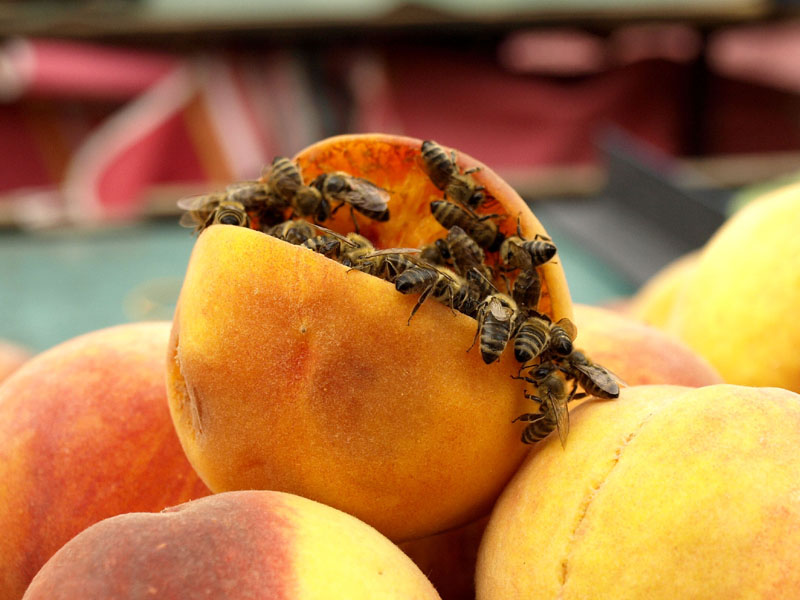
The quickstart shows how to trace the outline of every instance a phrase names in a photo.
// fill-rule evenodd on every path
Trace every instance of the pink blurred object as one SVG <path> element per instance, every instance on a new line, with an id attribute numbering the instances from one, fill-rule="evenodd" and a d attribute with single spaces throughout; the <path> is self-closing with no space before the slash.
<path id="1" fill-rule="evenodd" d="M 737 27 L 714 34 L 709 41 L 708 52 L 708 64 L 720 73 L 733 78 L 754 82 L 794 92 L 800 92 L 800 21 L 762 25 Z"/>
<path id="2" fill-rule="evenodd" d="M 83 225 L 138 218 L 146 211 L 148 191 L 158 184 L 186 184 L 201 189 L 221 186 L 233 180 L 252 179 L 276 154 L 291 154 L 321 136 L 309 85 L 293 54 L 270 50 L 256 56 L 209 55 L 181 57 L 74 42 L 19 39 L 0 49 L 0 99 L 8 102 L 0 108 L 0 154 L 7 157 L 0 165 L 0 188 L 14 205 L 19 224 L 47 226 L 67 221 Z"/>
<path id="3" fill-rule="evenodd" d="M 110 48 L 91 44 L 62 41 L 13 39 L 0 48 L 0 99 L 8 101 L 24 96 L 37 97 L 69 97 L 87 99 L 120 100 L 132 97 L 142 92 L 165 75 L 178 64 L 179 60 L 172 56 L 136 50 Z"/>

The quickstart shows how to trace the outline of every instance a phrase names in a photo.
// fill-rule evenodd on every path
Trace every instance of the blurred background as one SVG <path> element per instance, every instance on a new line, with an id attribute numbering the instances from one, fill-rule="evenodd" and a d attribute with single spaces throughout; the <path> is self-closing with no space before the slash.
<path id="1" fill-rule="evenodd" d="M 796 177 L 800 163 L 800 4 L 762 0 L 494 0 L 296 0 L 292 2 L 205 0 L 0 0 L 0 338 L 40 351 L 83 332 L 131 320 L 170 319 L 195 238 L 178 225 L 177 199 L 256 177 L 275 155 L 291 155 L 318 139 L 339 133 L 381 131 L 431 139 L 471 154 L 503 175 L 529 203 L 558 245 L 575 302 L 605 304 L 630 294 L 663 265 L 704 243 L 726 216 L 756 191 Z"/>

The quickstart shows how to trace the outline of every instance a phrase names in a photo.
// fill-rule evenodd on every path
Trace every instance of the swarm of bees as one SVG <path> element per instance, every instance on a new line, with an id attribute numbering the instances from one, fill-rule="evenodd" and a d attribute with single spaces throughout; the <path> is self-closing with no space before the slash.
<path id="1" fill-rule="evenodd" d="M 511 345 L 520 367 L 518 378 L 533 386 L 535 393 L 524 392 L 537 406 L 537 411 L 520 415 L 516 420 L 528 423 L 522 434 L 523 443 L 536 443 L 555 430 L 565 445 L 569 429 L 568 402 L 589 395 L 604 398 L 617 398 L 621 380 L 572 346 L 577 329 L 566 317 L 554 323 L 539 307 L 542 285 L 539 268 L 555 258 L 558 249 L 549 237 L 524 238 L 518 220 L 515 235 L 505 235 L 498 224 L 507 216 L 477 211 L 490 207 L 495 200 L 471 176 L 479 169 L 460 170 L 456 155 L 430 140 L 422 142 L 419 165 L 442 195 L 430 201 L 431 214 L 447 233 L 421 248 L 376 248 L 360 231 L 357 215 L 379 222 L 388 221 L 391 192 L 367 180 L 344 172 L 323 173 L 307 183 L 297 163 L 280 156 L 264 169 L 259 179 L 232 184 L 223 191 L 179 200 L 177 205 L 185 211 L 179 222 L 198 233 L 215 223 L 254 228 L 287 242 L 307 248 L 348 267 L 388 281 L 402 294 L 418 294 L 407 324 L 429 297 L 476 320 L 476 332 L 469 352 L 477 343 L 484 363 L 491 364 Z M 322 225 L 344 206 L 350 211 L 354 231 L 343 235 Z M 505 292 L 497 288 L 496 281 L 505 281 Z"/>

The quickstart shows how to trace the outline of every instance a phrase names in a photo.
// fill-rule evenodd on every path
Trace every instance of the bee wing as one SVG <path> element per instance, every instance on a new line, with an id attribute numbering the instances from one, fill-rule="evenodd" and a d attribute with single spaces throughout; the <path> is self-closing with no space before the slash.
<path id="1" fill-rule="evenodd" d="M 554 414 L 556 423 L 556 427 L 562 447 L 565 447 L 569 431 L 569 415 L 568 406 L 566 400 L 560 398 L 555 401 L 554 402 L 551 397 L 551 408 Z"/>
<path id="2" fill-rule="evenodd" d="M 514 311 L 509 307 L 505 305 L 497 298 L 493 297 L 489 302 L 489 309 L 494 318 L 500 321 L 507 321 L 511 319 L 514 313 Z"/>
<path id="3" fill-rule="evenodd" d="M 345 236 L 338 233 L 330 229 L 315 223 L 308 223 L 322 232 L 335 238 L 341 242 L 353 248 L 357 247 L 357 244 Z"/>
<path id="4" fill-rule="evenodd" d="M 240 203 L 246 208 L 250 208 L 266 200 L 270 192 L 268 185 L 262 182 L 254 180 L 237 182 L 227 186 L 225 191 L 226 199 Z"/>
<path id="5" fill-rule="evenodd" d="M 608 394 L 612 397 L 617 397 L 619 394 L 619 385 L 627 385 L 617 376 L 603 366 L 595 364 L 578 364 L 573 367 L 591 379 L 593 383 L 599 387 L 604 392 Z"/>
<path id="6" fill-rule="evenodd" d="M 369 258 L 383 255 L 398 254 L 412 254 L 419 253 L 422 251 L 418 248 L 387 248 L 385 249 L 377 250 L 373 252 L 363 255 L 363 258 Z"/>
<path id="7" fill-rule="evenodd" d="M 349 176 L 347 180 L 349 188 L 343 194 L 339 199 L 347 202 L 355 207 L 361 208 L 368 211 L 380 212 L 386 210 L 389 200 L 391 196 L 389 191 L 382 188 L 365 179 Z"/>
<path id="8" fill-rule="evenodd" d="M 220 198 L 215 194 L 204 194 L 200 195 L 196 195 L 180 198 L 177 202 L 178 208 L 188 211 L 211 210 L 218 204 Z"/>
<path id="9" fill-rule="evenodd" d="M 181 215 L 179 222 L 179 225 L 183 227 L 193 228 L 196 227 L 204 222 L 204 220 L 199 218 L 196 213 L 192 212 L 186 212 Z"/>

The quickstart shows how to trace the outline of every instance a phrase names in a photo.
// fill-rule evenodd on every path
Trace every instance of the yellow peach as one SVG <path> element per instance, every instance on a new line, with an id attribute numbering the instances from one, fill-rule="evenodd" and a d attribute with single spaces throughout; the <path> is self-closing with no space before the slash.
<path id="1" fill-rule="evenodd" d="M 680 290 L 666 328 L 710 362 L 727 382 L 744 385 L 783 387 L 800 393 L 800 319 L 796 318 L 800 300 L 800 184 L 794 184 L 769 193 L 753 201 L 732 216 L 708 242 Z"/>
<path id="2" fill-rule="evenodd" d="M 696 388 L 673 386 L 639 386 L 624 389 L 618 401 L 588 401 L 572 410 L 570 435 L 565 449 L 552 436 L 536 447 L 497 501 L 481 543 L 476 570 L 477 600 L 568 599 L 795 598 L 800 588 L 800 456 L 800 395 L 778 388 L 756 388 L 723 384 Z"/>
<path id="3" fill-rule="evenodd" d="M 353 514 L 396 541 L 424 536 L 464 524 L 485 514 L 528 450 L 519 440 L 521 427 L 510 423 L 524 408 L 523 385 L 509 377 L 519 369 L 511 351 L 491 365 L 484 364 L 476 347 L 470 353 L 477 321 L 431 300 L 407 323 L 417 298 L 400 294 L 389 282 L 345 267 L 314 252 L 243 227 L 213 225 L 200 234 L 191 257 L 175 315 L 167 365 L 170 408 L 179 438 L 192 465 L 212 490 L 271 489 L 302 495 Z M 369 135 L 333 137 L 302 152 L 296 158 L 307 180 L 322 172 L 341 170 L 366 178 L 392 192 L 389 221 L 363 223 L 361 230 L 378 247 L 418 247 L 446 234 L 427 208 L 430 198 L 441 197 L 420 166 L 420 140 L 391 136 Z M 516 193 L 486 167 L 460 153 L 461 168 L 482 167 L 474 176 L 496 200 L 490 211 L 510 216 L 500 223 L 506 233 L 515 232 L 518 218 L 525 237 L 547 234 Z M 571 317 L 571 302 L 559 260 L 542 267 L 543 297 L 540 307 L 554 318 Z M 343 209 L 329 225 L 343 231 L 353 224 Z"/>
<path id="4" fill-rule="evenodd" d="M 699 260 L 700 251 L 693 251 L 677 258 L 662 268 L 646 281 L 629 300 L 625 309 L 628 314 L 648 324 L 661 329 L 665 328 L 680 290 Z"/>

